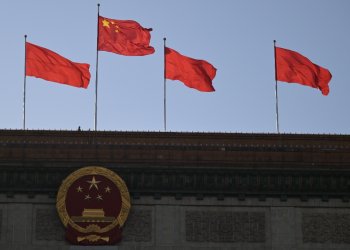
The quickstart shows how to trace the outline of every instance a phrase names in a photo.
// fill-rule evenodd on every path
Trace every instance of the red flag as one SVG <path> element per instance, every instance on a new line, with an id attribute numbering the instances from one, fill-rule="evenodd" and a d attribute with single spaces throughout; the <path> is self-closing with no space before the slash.
<path id="1" fill-rule="evenodd" d="M 89 64 L 81 63 L 76 63 L 69 60 L 52 51 L 42 47 L 26 42 L 26 76 L 32 76 L 59 83 L 65 84 L 76 87 L 87 88 L 90 80 Z"/>
<path id="2" fill-rule="evenodd" d="M 151 37 L 150 32 L 152 29 L 143 28 L 140 24 L 135 21 L 129 20 L 116 20 L 103 17 L 99 15 L 98 22 L 99 27 L 98 42 L 98 50 L 110 52 L 127 56 L 142 56 L 151 54 L 155 52 L 154 48 L 150 46 L 150 41 Z"/>
<path id="3" fill-rule="evenodd" d="M 328 95 L 329 91 L 329 87 L 328 84 L 332 77 L 332 76 L 328 69 L 326 69 L 313 63 L 307 58 L 297 52 L 282 48 L 277 47 L 275 48 L 276 54 L 276 62 L 277 80 L 285 82 L 294 83 L 298 83 L 315 88 L 321 89 L 323 95 Z"/>
<path id="4" fill-rule="evenodd" d="M 194 59 L 183 55 L 172 49 L 165 47 L 166 73 L 166 78 L 173 80 L 178 80 L 182 82 L 187 86 L 204 92 L 210 92 L 215 91 L 212 85 L 212 81 L 216 74 L 216 68 L 206 61 Z"/>

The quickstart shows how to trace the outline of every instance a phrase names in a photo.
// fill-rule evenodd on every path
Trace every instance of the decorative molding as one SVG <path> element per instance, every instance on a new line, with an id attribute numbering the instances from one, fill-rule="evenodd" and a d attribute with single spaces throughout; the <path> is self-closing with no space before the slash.
<path id="1" fill-rule="evenodd" d="M 144 242 L 148 242 L 152 241 L 152 211 L 149 209 L 136 209 L 132 208 L 128 219 L 125 224 L 124 228 L 123 229 L 123 241 Z"/>
<path id="2" fill-rule="evenodd" d="M 39 241 L 64 241 L 65 237 L 64 238 L 65 232 L 63 226 L 59 218 L 56 210 L 53 206 L 53 208 L 42 209 L 42 208 L 36 210 L 35 221 L 35 239 Z"/>
<path id="3" fill-rule="evenodd" d="M 273 170 L 237 169 L 189 167 L 184 169 L 177 167 L 155 167 L 116 166 L 108 168 L 117 173 L 125 182 L 131 194 L 158 196 L 199 196 L 206 197 L 210 196 L 221 197 L 247 197 L 251 196 L 258 197 L 270 197 L 287 199 L 291 197 L 299 197 L 320 198 L 326 201 L 332 198 L 340 198 L 347 202 L 350 190 L 350 171 L 330 171 Z M 11 197 L 18 193 L 26 193 L 32 197 L 36 194 L 56 194 L 61 182 L 72 172 L 78 168 L 45 168 L 37 167 L 19 168 L 11 167 L 9 168 L 1 168 L 0 175 L 0 193 L 4 193 Z"/>
<path id="4" fill-rule="evenodd" d="M 302 213 L 302 229 L 303 243 L 318 243 L 343 244 L 350 244 L 350 213 Z"/>
<path id="5" fill-rule="evenodd" d="M 265 217 L 265 213 L 261 212 L 234 212 L 198 211 L 186 211 L 185 219 L 186 231 L 186 241 L 191 242 L 227 242 L 262 243 L 266 241 L 265 230 L 266 232 Z"/>

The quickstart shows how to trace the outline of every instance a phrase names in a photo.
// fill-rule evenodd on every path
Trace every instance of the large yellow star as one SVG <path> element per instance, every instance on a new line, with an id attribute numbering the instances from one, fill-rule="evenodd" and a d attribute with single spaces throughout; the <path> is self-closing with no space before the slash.
<path id="1" fill-rule="evenodd" d="M 90 183 L 89 191 L 92 187 L 95 187 L 98 191 L 98 185 L 96 185 L 102 181 L 96 181 L 95 176 L 93 176 L 91 181 L 88 181 L 86 182 Z"/>
<path id="2" fill-rule="evenodd" d="M 103 27 L 107 27 L 110 28 L 109 23 L 109 21 L 104 19 L 102 22 L 103 26 Z"/>

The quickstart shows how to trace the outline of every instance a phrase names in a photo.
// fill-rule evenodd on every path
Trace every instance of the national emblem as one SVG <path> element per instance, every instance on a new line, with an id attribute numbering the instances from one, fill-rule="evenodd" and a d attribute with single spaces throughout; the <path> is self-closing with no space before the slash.
<path id="1" fill-rule="evenodd" d="M 130 208 L 130 198 L 128 190 L 123 180 L 117 174 L 105 168 L 92 166 L 82 168 L 69 175 L 62 183 L 58 191 L 56 207 L 60 218 L 66 229 L 66 237 L 69 242 L 79 245 L 109 245 L 117 243 L 121 240 L 121 229 L 127 218 Z"/>

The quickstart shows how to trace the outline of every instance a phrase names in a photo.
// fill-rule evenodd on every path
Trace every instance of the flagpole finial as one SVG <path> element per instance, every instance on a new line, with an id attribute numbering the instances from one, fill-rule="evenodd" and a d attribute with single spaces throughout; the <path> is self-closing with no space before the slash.
<path id="1" fill-rule="evenodd" d="M 100 7 L 100 3 L 98 3 L 97 6 Z"/>
<path id="2" fill-rule="evenodd" d="M 166 41 L 166 37 L 164 37 L 163 40 Z"/>
<path id="3" fill-rule="evenodd" d="M 26 33 L 24 36 L 25 40 L 27 37 Z"/>

